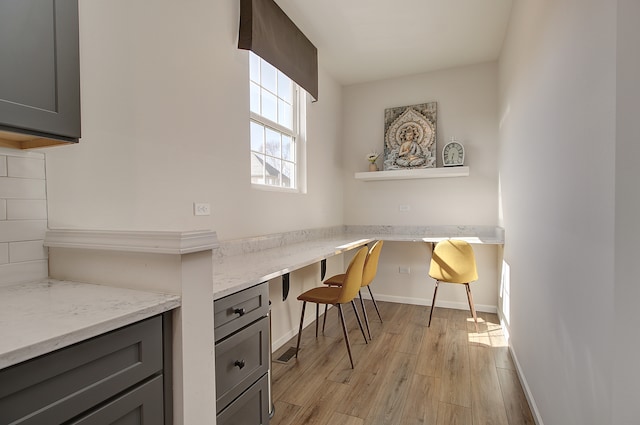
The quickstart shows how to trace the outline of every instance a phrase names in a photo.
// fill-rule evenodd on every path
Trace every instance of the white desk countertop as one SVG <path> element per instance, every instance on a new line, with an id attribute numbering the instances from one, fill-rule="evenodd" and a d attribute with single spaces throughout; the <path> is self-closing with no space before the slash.
<path id="1" fill-rule="evenodd" d="M 350 235 L 341 235 L 341 236 L 322 238 L 304 242 L 289 244 L 278 247 L 241 254 L 223 257 L 214 261 L 213 270 L 214 299 L 218 299 L 231 294 L 290 272 L 315 263 L 327 258 L 365 245 L 375 239 L 368 237 L 354 237 Z"/>
<path id="2" fill-rule="evenodd" d="M 0 369 L 4 368 L 75 343 L 153 316 L 180 306 L 180 297 L 176 295 L 161 294 L 97 285 L 48 279 L 40 282 L 17 284 L 0 288 Z"/>
<path id="3" fill-rule="evenodd" d="M 214 299 L 218 299 L 325 259 L 362 246 L 376 240 L 399 242 L 417 242 L 432 243 L 451 238 L 461 239 L 473 244 L 504 244 L 504 235 L 502 229 L 492 226 L 351 226 L 351 231 L 335 235 L 315 238 L 311 237 L 295 243 L 284 243 L 279 246 L 263 249 L 259 247 L 263 241 L 259 238 L 240 241 L 241 246 L 234 255 L 224 255 L 214 260 L 213 271 Z"/>

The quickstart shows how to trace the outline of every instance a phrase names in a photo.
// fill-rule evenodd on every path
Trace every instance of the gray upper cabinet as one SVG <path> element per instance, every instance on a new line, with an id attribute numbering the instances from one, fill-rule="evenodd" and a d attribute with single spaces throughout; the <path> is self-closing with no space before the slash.
<path id="1" fill-rule="evenodd" d="M 1 0 L 0 8 L 0 145 L 21 148 L 37 147 L 60 143 L 77 142 L 80 137 L 79 31 L 78 24 L 78 0 Z"/>

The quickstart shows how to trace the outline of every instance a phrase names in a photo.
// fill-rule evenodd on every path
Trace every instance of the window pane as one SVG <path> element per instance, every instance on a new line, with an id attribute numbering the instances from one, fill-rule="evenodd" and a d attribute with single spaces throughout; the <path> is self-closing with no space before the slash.
<path id="1" fill-rule="evenodd" d="M 250 84 L 250 110 L 255 113 L 260 114 L 260 87 L 256 84 L 252 82 Z"/>
<path id="2" fill-rule="evenodd" d="M 296 135 L 294 131 L 298 126 L 296 121 L 299 117 L 296 105 L 297 87 L 288 77 L 250 51 L 249 69 L 250 73 L 250 110 L 251 179 L 252 183 L 285 188 L 296 188 L 297 156 Z"/>
<path id="3" fill-rule="evenodd" d="M 256 55 L 252 52 L 250 50 L 250 59 L 249 57 L 250 63 L 250 80 L 255 82 L 259 84 L 260 82 L 260 61 L 261 61 L 260 57 Z"/>
<path id="4" fill-rule="evenodd" d="M 265 169 L 268 181 L 273 182 L 270 183 L 280 187 L 281 178 L 280 180 L 281 175 L 280 172 L 281 164 L 281 160 L 274 158 L 270 157 L 266 157 L 267 163 Z"/>
<path id="5" fill-rule="evenodd" d="M 251 152 L 251 182 L 258 184 L 265 184 L 264 169 L 265 160 L 264 155 L 259 155 L 255 153 Z"/>
<path id="6" fill-rule="evenodd" d="M 285 187 L 291 188 L 295 187 L 295 167 L 293 163 L 283 161 L 282 166 L 283 173 L 282 180 L 282 186 Z"/>
<path id="7" fill-rule="evenodd" d="M 291 80 L 284 74 L 278 71 L 278 91 L 277 93 L 279 97 L 290 104 L 293 103 L 293 89 L 292 91 L 293 86 Z"/>
<path id="8" fill-rule="evenodd" d="M 261 62 L 261 82 L 262 86 L 273 93 L 277 93 L 277 69 L 267 62 L 263 60 Z"/>
<path id="9" fill-rule="evenodd" d="M 281 142 L 280 137 L 281 139 L 281 133 L 268 128 L 266 128 L 266 154 L 272 156 L 277 157 L 281 157 L 281 147 L 280 149 Z"/>
<path id="10" fill-rule="evenodd" d="M 286 103 L 281 100 L 278 100 L 278 123 L 284 126 L 289 129 L 292 129 L 293 126 L 292 107 L 291 105 Z"/>
<path id="11" fill-rule="evenodd" d="M 262 92 L 262 104 L 261 115 L 270 120 L 277 123 L 277 100 L 276 96 L 263 89 Z"/>
<path id="12" fill-rule="evenodd" d="M 257 123 L 251 121 L 251 150 L 261 153 L 264 153 L 264 149 L 265 143 L 264 145 L 265 130 L 263 126 Z"/>
<path id="13" fill-rule="evenodd" d="M 286 135 L 282 135 L 282 158 L 286 160 L 293 161 L 294 161 L 295 158 L 294 145 L 291 137 Z"/>

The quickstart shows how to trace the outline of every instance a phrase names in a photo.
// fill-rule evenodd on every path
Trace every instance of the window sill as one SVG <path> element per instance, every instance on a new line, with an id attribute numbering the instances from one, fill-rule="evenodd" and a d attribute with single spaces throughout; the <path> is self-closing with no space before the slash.
<path id="1" fill-rule="evenodd" d="M 394 170 L 367 172 L 361 172 L 355 173 L 355 179 L 367 181 L 386 180 L 397 180 L 416 179 L 437 178 L 460 177 L 465 177 L 469 175 L 469 166 L 457 166 L 455 167 L 445 167 L 405 170 Z"/>

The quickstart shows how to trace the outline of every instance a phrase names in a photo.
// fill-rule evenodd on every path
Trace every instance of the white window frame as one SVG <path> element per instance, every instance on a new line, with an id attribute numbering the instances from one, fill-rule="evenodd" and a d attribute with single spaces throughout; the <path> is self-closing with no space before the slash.
<path id="1" fill-rule="evenodd" d="M 254 122 L 262 126 L 266 129 L 270 129 L 284 135 L 291 137 L 293 147 L 295 154 L 292 160 L 285 160 L 280 154 L 280 157 L 269 155 L 265 152 L 255 152 L 250 142 L 251 168 L 251 186 L 256 189 L 289 192 L 306 193 L 306 164 L 305 160 L 306 156 L 305 142 L 306 124 L 306 93 L 291 79 L 293 89 L 292 102 L 292 130 L 260 114 L 250 110 L 250 123 Z M 289 187 L 267 182 L 266 170 L 263 176 L 264 183 L 253 181 L 253 162 L 255 154 L 269 156 L 279 159 L 281 161 L 292 162 L 294 167 L 294 185 Z M 249 85 L 256 82 L 251 80 L 251 74 L 249 80 Z M 257 84 L 261 89 L 264 88 L 261 84 Z M 264 60 L 256 55 L 262 63 Z M 250 56 L 256 54 L 249 52 Z"/>

